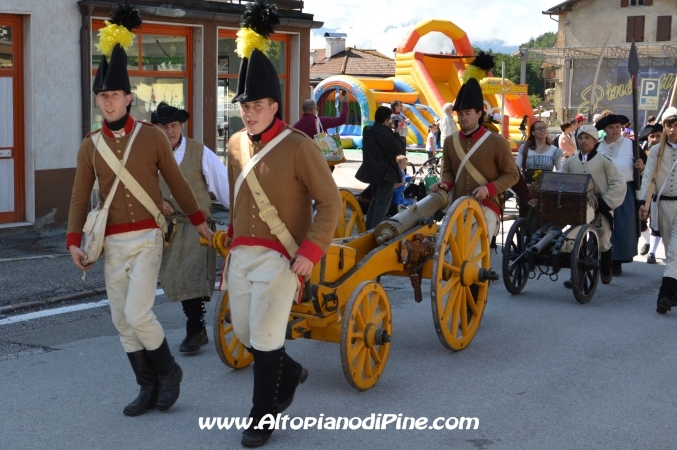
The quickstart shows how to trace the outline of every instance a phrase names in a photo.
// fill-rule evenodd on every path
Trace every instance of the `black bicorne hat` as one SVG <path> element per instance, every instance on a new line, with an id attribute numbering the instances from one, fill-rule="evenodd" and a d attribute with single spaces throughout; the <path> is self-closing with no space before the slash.
<path id="1" fill-rule="evenodd" d="M 111 91 L 122 90 L 127 94 L 131 94 L 131 87 L 127 70 L 127 57 L 126 53 L 118 43 L 114 48 L 108 61 L 105 56 L 102 56 L 94 81 L 92 90 L 95 94 L 103 91 Z"/>
<path id="2" fill-rule="evenodd" d="M 165 125 L 177 121 L 181 123 L 185 123 L 189 119 L 190 115 L 187 111 L 171 106 L 163 102 L 162 101 L 151 115 L 151 122 L 156 125 L 160 124 Z"/>
<path id="3" fill-rule="evenodd" d="M 480 111 L 484 111 L 484 100 L 479 82 L 474 78 L 470 78 L 466 83 L 462 85 L 458 92 L 454 105 L 453 110 L 458 111 L 470 109 L 474 109 Z"/>
<path id="4" fill-rule="evenodd" d="M 664 127 L 660 124 L 655 124 L 651 125 L 647 125 L 641 132 L 638 136 L 638 141 L 643 141 L 647 140 L 649 135 L 654 133 L 655 132 L 662 132 Z"/>
<path id="5" fill-rule="evenodd" d="M 628 117 L 623 115 L 610 114 L 598 121 L 594 126 L 599 130 L 604 130 L 607 126 L 612 125 L 617 123 L 623 125 L 629 123 Z"/>

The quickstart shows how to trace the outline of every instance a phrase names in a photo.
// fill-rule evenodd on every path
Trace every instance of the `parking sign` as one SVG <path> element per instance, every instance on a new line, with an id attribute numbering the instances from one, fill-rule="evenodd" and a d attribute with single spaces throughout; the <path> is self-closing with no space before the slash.
<path id="1" fill-rule="evenodd" d="M 659 88 L 660 84 L 659 79 L 642 79 L 640 92 L 639 107 L 640 110 L 657 110 L 659 101 Z"/>

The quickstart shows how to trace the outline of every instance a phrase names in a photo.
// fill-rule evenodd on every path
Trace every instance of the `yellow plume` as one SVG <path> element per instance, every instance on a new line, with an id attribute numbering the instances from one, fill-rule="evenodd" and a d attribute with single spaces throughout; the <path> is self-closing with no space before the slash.
<path id="1" fill-rule="evenodd" d="M 258 49 L 265 54 L 268 50 L 270 43 L 268 39 L 249 28 L 241 28 L 237 33 L 236 44 L 237 42 L 236 52 L 240 58 L 249 58 L 254 49 Z"/>
<path id="2" fill-rule="evenodd" d="M 465 70 L 462 78 L 464 83 L 468 81 L 470 78 L 474 78 L 479 81 L 486 77 L 486 71 L 480 68 L 473 65 L 468 65 Z"/>
<path id="3" fill-rule="evenodd" d="M 114 24 L 105 20 L 106 26 L 99 31 L 99 43 L 95 45 L 99 51 L 106 57 L 109 58 L 116 44 L 119 44 L 124 50 L 132 46 L 135 35 L 123 26 Z"/>

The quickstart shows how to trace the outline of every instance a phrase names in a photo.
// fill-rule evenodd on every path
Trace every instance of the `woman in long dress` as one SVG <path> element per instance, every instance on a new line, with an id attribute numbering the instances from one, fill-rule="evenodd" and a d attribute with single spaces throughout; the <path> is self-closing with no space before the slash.
<path id="1" fill-rule="evenodd" d="M 624 202 L 614 210 L 614 219 L 611 241 L 613 253 L 612 260 L 612 270 L 613 276 L 619 276 L 623 273 L 621 264 L 631 262 L 638 253 L 637 245 L 640 232 L 639 218 L 636 209 L 636 195 L 633 182 L 634 178 L 634 167 L 638 168 L 640 172 L 644 170 L 644 162 L 640 159 L 634 160 L 632 140 L 622 136 L 623 130 L 622 125 L 630 122 L 626 116 L 613 114 L 609 114 L 596 123 L 595 127 L 599 130 L 604 130 L 605 136 L 600 142 L 598 151 L 612 160 L 624 177 L 627 184 L 626 196 Z"/>
<path id="2" fill-rule="evenodd" d="M 537 184 L 541 172 L 546 171 L 561 170 L 563 153 L 561 149 L 553 145 L 548 138 L 548 129 L 546 124 L 542 121 L 535 121 L 529 128 L 529 136 L 523 145 L 519 148 L 516 162 L 526 180 L 528 185 Z M 525 202 L 519 199 L 519 216 L 527 218 L 533 232 L 537 229 L 539 222 L 538 214 L 535 208 L 529 205 Z"/>

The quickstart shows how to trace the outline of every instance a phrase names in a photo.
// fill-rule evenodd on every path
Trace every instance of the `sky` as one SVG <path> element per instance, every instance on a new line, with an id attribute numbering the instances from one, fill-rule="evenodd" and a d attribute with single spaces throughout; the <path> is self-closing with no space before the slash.
<path id="1" fill-rule="evenodd" d="M 304 12 L 314 14 L 314 20 L 324 22 L 322 29 L 312 30 L 311 48 L 325 48 L 323 34 L 328 31 L 347 34 L 346 45 L 362 49 L 375 49 L 388 56 L 393 57 L 393 50 L 414 26 L 422 20 L 433 19 L 449 20 L 466 32 L 472 45 L 487 50 L 506 52 L 516 51 L 519 45 L 546 32 L 557 32 L 557 23 L 541 12 L 562 2 L 562 0 L 389 0 L 383 1 L 365 0 L 304 0 Z M 440 33 L 430 33 L 419 41 L 416 50 L 429 53 L 450 52 L 453 47 L 452 41 Z"/>

